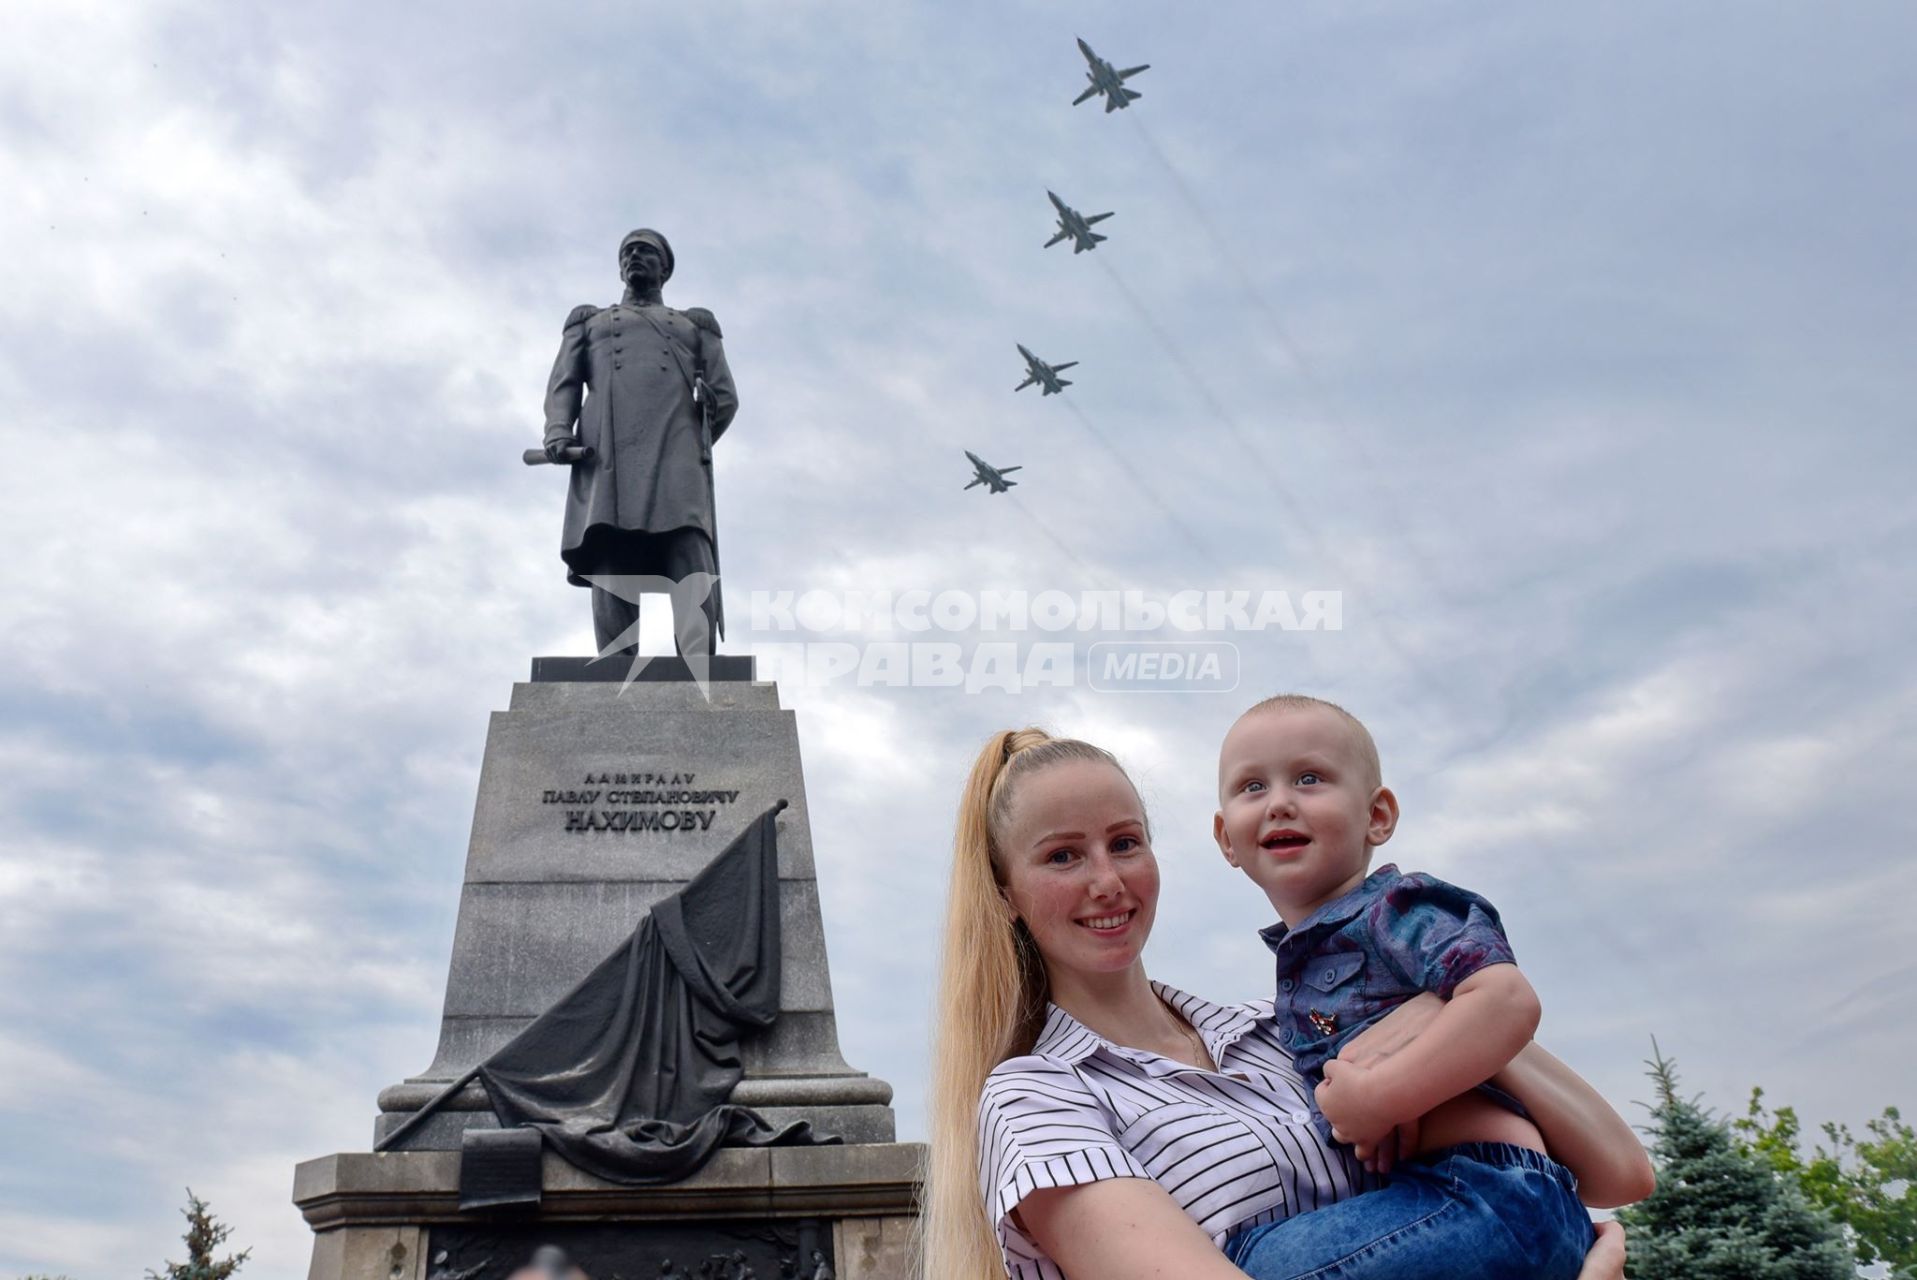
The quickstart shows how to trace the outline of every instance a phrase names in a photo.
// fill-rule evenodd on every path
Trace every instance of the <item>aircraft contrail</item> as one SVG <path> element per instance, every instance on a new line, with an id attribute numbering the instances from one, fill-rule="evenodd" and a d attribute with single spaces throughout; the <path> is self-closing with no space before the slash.
<path id="1" fill-rule="evenodd" d="M 1201 200 L 1148 129 L 1139 112 L 1129 112 L 1142 140 L 1212 243 L 1212 247 L 1297 372 L 1309 395 L 1317 401 L 1326 419 L 1352 447 L 1365 474 L 1380 483 L 1392 473 L 1381 465 L 1367 444 L 1362 432 L 1353 427 L 1302 346 L 1295 341 L 1277 313 L 1251 283 L 1252 275 L 1240 262 L 1230 243 Z M 1447 578 L 1398 514 L 1401 499 L 1394 493 L 1381 506 L 1382 517 L 1390 522 L 1427 581 L 1442 582 Z"/>
<path id="2" fill-rule="evenodd" d="M 1136 485 L 1143 495 L 1156 506 L 1167 523 L 1174 527 L 1200 558 L 1209 563 L 1216 559 L 1203 540 L 1177 513 L 1164 498 L 1155 485 L 1137 469 L 1124 452 L 1114 447 L 1079 405 L 1068 397 L 1062 397 L 1087 432 Z"/>
<path id="3" fill-rule="evenodd" d="M 1112 589 L 1112 583 L 1104 574 L 1092 568 L 1042 520 L 1020 500 L 1016 493 L 1008 491 L 1002 495 L 1030 521 L 1049 542 L 1089 579 L 1106 589 Z"/>
<path id="4" fill-rule="evenodd" d="M 1267 460 L 1270 444 L 1260 445 L 1249 436 L 1211 390 L 1208 383 L 1113 266 L 1106 259 L 1099 259 L 1100 265 L 1147 327 L 1152 331 L 1170 359 L 1191 384 L 1216 421 L 1225 428 L 1249 459 Z M 1316 562 L 1327 566 L 1343 580 L 1355 583 L 1360 579 L 1348 569 L 1308 517 L 1301 501 L 1285 484 L 1278 472 L 1267 463 L 1261 480 L 1282 499 L 1289 524 L 1309 542 L 1309 549 Z M 1383 613 L 1373 614 L 1373 624 L 1380 638 L 1404 666 L 1428 687 L 1438 687 L 1435 678 L 1398 638 L 1394 628 L 1385 623 Z"/>

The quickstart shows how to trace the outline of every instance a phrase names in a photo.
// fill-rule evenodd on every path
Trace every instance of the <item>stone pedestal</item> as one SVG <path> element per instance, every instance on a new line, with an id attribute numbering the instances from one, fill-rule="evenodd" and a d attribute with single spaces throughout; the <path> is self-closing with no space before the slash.
<path id="1" fill-rule="evenodd" d="M 607 1184 L 547 1154 L 544 1167 L 545 1198 L 536 1217 L 460 1213 L 457 1151 L 334 1155 L 301 1163 L 295 1173 L 294 1199 L 317 1235 L 309 1280 L 421 1280 L 482 1265 L 470 1280 L 500 1280 L 544 1242 L 565 1248 L 597 1280 L 654 1280 L 667 1257 L 690 1276 L 702 1258 L 739 1248 L 762 1280 L 777 1280 L 779 1257 L 798 1255 L 803 1262 L 816 1244 L 843 1280 L 909 1280 L 923 1145 L 890 1143 L 832 1147 L 723 1150 L 695 1177 L 666 1187 L 634 1189 Z"/>
<path id="2" fill-rule="evenodd" d="M 622 1280 L 652 1280 L 664 1255 L 693 1275 L 698 1259 L 660 1252 L 692 1247 L 679 1224 L 694 1223 L 712 1239 L 744 1231 L 745 1251 L 818 1246 L 843 1277 L 903 1278 L 919 1148 L 895 1144 L 890 1086 L 847 1065 L 839 1050 L 795 718 L 779 706 L 776 685 L 753 681 L 750 659 L 721 658 L 704 694 L 676 660 L 652 660 L 640 682 L 624 685 L 625 663 L 536 658 L 531 682 L 514 685 L 509 708 L 492 716 L 481 774 L 437 1052 L 423 1072 L 381 1091 L 373 1141 L 383 1140 L 444 1087 L 499 1049 L 623 941 L 652 905 L 680 889 L 762 812 L 782 798 L 789 804 L 778 820 L 782 945 L 781 1010 L 773 1027 L 741 1043 L 745 1075 L 731 1097 L 777 1124 L 801 1118 L 848 1146 L 723 1151 L 694 1179 L 665 1187 L 632 1190 L 600 1182 L 547 1154 L 544 1202 L 531 1219 L 462 1214 L 456 1209 L 459 1150 L 466 1129 L 497 1127 L 482 1088 L 472 1084 L 385 1154 L 338 1154 L 299 1166 L 294 1199 L 317 1234 L 311 1280 L 432 1280 L 432 1256 L 445 1251 L 444 1280 L 490 1250 L 518 1265 L 542 1241 L 620 1257 Z M 498 1261 L 466 1280 L 501 1280 L 510 1265 Z M 763 1280 L 779 1275 L 775 1262 L 756 1268 Z"/>

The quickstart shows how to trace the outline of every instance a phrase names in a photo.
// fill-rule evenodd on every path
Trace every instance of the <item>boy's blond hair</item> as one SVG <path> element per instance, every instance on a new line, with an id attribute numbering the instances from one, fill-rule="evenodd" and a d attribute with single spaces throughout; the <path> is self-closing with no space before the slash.
<path id="1" fill-rule="evenodd" d="M 1363 722 L 1343 707 L 1327 700 L 1308 695 L 1293 693 L 1281 693 L 1261 700 L 1243 712 L 1234 725 L 1259 712 L 1274 710 L 1299 710 L 1318 708 L 1329 710 L 1341 718 L 1354 730 L 1364 765 L 1369 774 L 1369 786 L 1374 789 L 1382 785 L 1381 761 L 1375 742 Z"/>

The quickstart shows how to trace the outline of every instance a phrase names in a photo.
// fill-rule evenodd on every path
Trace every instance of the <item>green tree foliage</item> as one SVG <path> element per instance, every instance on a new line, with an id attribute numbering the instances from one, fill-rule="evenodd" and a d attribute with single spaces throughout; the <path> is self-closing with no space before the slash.
<path id="1" fill-rule="evenodd" d="M 227 1280 L 249 1258 L 250 1250 L 243 1250 L 218 1261 L 213 1259 L 213 1251 L 231 1235 L 232 1228 L 216 1220 L 207 1203 L 196 1196 L 187 1188 L 188 1205 L 182 1212 L 189 1225 L 184 1237 L 189 1254 L 187 1263 L 166 1262 L 162 1271 L 147 1270 L 147 1280 Z"/>
<path id="2" fill-rule="evenodd" d="M 1763 1107 L 1763 1089 L 1753 1089 L 1746 1116 L 1732 1125 L 1738 1142 L 1798 1185 L 1810 1202 L 1847 1227 L 1857 1261 L 1863 1265 L 1886 1264 L 1889 1280 L 1917 1280 L 1917 1135 L 1894 1106 L 1866 1125 L 1866 1137 L 1859 1140 L 1847 1126 L 1826 1123 L 1822 1129 L 1829 1146 L 1818 1144 L 1808 1158 L 1801 1151 L 1801 1124 L 1794 1108 L 1781 1107 L 1774 1114 Z"/>
<path id="3" fill-rule="evenodd" d="M 1628 1232 L 1632 1280 L 1854 1280 L 1855 1272 L 1839 1227 L 1807 1201 L 1795 1181 L 1779 1176 L 1763 1158 L 1737 1144 L 1729 1127 L 1698 1104 L 1679 1095 L 1674 1062 L 1663 1057 L 1654 1044 L 1654 1059 L 1647 1063 L 1659 1097 L 1652 1107 L 1653 1155 L 1658 1167 L 1658 1185 L 1652 1197 L 1618 1214 Z"/>

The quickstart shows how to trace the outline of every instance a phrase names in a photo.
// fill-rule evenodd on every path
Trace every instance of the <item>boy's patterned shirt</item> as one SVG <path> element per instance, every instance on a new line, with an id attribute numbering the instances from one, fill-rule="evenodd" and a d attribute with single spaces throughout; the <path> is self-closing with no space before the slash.
<path id="1" fill-rule="evenodd" d="M 1458 984 L 1487 965 L 1516 962 L 1495 908 L 1484 898 L 1426 874 L 1402 875 L 1393 864 L 1371 873 L 1359 887 L 1320 908 L 1294 930 L 1281 922 L 1259 932 L 1278 960 L 1276 1009 L 1280 1038 L 1293 1055 L 1295 1066 L 1314 1086 L 1321 1080 L 1324 1063 L 1361 1031 L 1419 992 L 1430 991 L 1448 1000 Z"/>

